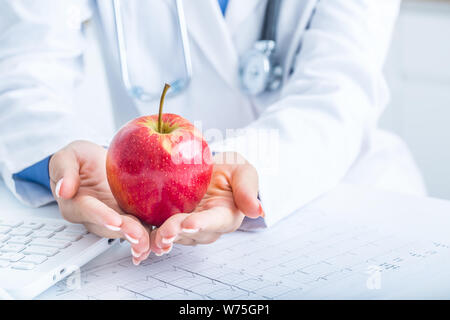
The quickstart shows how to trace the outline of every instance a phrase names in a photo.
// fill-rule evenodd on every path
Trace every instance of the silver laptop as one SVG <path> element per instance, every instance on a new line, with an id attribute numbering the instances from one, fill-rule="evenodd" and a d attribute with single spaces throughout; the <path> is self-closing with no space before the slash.
<path id="1" fill-rule="evenodd" d="M 16 205 L 11 206 L 11 202 L 0 202 L 0 299 L 32 299 L 59 281 L 79 270 L 82 266 L 115 244 L 118 240 L 100 238 L 87 232 L 83 226 L 69 223 L 60 218 L 49 218 L 44 216 L 58 216 L 56 206 L 49 206 L 38 209 L 27 209 L 17 210 L 18 203 L 15 199 Z"/>

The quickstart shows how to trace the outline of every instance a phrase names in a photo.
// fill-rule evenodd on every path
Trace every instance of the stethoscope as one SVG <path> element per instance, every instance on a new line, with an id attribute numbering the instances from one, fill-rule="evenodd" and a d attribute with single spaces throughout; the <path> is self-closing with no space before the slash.
<path id="1" fill-rule="evenodd" d="M 281 65 L 275 60 L 277 26 L 281 4 L 281 0 L 268 0 L 265 13 L 262 31 L 259 40 L 255 43 L 253 47 L 240 58 L 239 67 L 239 78 L 242 91 L 250 96 L 256 96 L 266 92 L 273 91 L 279 89 L 282 83 L 283 69 Z M 138 84 L 133 84 L 130 78 L 128 62 L 128 57 L 120 0 L 113 0 L 113 17 L 114 21 L 117 46 L 122 81 L 127 91 L 131 97 L 142 102 L 148 102 L 159 98 L 159 94 L 154 94 L 147 91 Z M 192 66 L 191 54 L 182 0 L 175 0 L 178 25 L 178 30 L 181 41 L 184 60 L 184 70 L 185 76 L 170 83 L 171 89 L 167 96 L 169 97 L 177 95 L 187 89 L 192 78 L 193 73 Z"/>

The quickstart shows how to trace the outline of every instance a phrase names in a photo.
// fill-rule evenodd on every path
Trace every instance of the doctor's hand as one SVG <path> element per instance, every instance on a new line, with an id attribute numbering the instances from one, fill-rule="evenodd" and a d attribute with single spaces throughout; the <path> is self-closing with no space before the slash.
<path id="1" fill-rule="evenodd" d="M 214 156 L 214 164 L 211 182 L 205 195 L 193 213 L 182 213 L 173 215 L 158 228 L 151 233 L 151 251 L 158 255 L 170 252 L 173 242 L 186 245 L 207 244 L 214 242 L 223 234 L 233 232 L 239 228 L 245 216 L 252 218 L 264 217 L 264 212 L 258 199 L 258 177 L 255 168 L 251 165 L 237 153 L 219 153 Z"/>
<path id="2" fill-rule="evenodd" d="M 125 238 L 131 243 L 133 262 L 137 264 L 150 253 L 149 232 L 135 217 L 123 213 L 119 207 L 111 192 L 107 181 L 105 164 L 107 151 L 101 146 L 85 141 L 77 141 L 70 144 L 52 156 L 49 163 L 49 170 L 51 189 L 58 204 L 63 217 L 70 222 L 83 224 L 91 232 L 105 238 Z"/>

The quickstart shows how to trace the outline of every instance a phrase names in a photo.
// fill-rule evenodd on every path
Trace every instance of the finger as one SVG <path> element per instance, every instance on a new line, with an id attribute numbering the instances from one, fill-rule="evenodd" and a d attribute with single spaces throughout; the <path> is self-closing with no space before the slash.
<path id="1" fill-rule="evenodd" d="M 155 238 L 157 233 L 157 229 L 156 229 L 152 231 L 150 235 L 150 246 L 151 250 L 155 255 L 160 256 L 163 254 L 164 250 L 156 245 Z"/>
<path id="2" fill-rule="evenodd" d="M 206 233 L 198 233 L 194 239 L 191 239 L 197 244 L 210 244 L 218 240 L 222 234 L 223 233 L 217 233 L 210 232 Z"/>
<path id="3" fill-rule="evenodd" d="M 197 245 L 197 244 L 196 240 L 189 238 L 181 236 L 180 238 L 176 240 L 176 243 L 179 244 L 189 246 L 193 246 Z"/>
<path id="4" fill-rule="evenodd" d="M 254 167 L 249 164 L 245 164 L 243 165 L 238 165 L 234 170 L 231 177 L 231 186 L 233 193 L 233 197 L 236 205 L 242 213 L 251 218 L 257 218 L 263 215 L 262 208 L 258 199 L 258 176 Z"/>
<path id="5" fill-rule="evenodd" d="M 234 231 L 241 225 L 244 215 L 238 210 L 231 210 L 230 208 L 222 207 L 216 207 L 199 212 L 195 212 L 187 216 L 181 224 L 182 232 L 193 235 L 199 232 L 226 233 Z"/>
<path id="6" fill-rule="evenodd" d="M 146 260 L 151 252 L 151 250 L 147 250 L 149 251 L 143 253 L 143 254 L 138 257 L 132 256 L 132 261 L 134 265 L 139 266 L 142 261 Z"/>
<path id="7" fill-rule="evenodd" d="M 121 230 L 124 236 L 124 238 L 130 242 L 132 255 L 136 258 L 140 257 L 143 254 L 150 249 L 150 244 L 149 233 L 144 227 L 139 220 L 132 216 L 122 215 L 122 221 Z"/>
<path id="8" fill-rule="evenodd" d="M 133 257 L 133 262 L 135 265 L 139 265 L 139 264 L 147 259 L 151 252 L 150 248 L 149 250 L 148 250 L 143 254 L 139 257 L 137 258 Z"/>
<path id="9" fill-rule="evenodd" d="M 200 231 L 194 234 L 187 234 L 189 235 L 182 234 L 176 241 L 177 244 L 191 245 L 204 244 L 210 244 L 216 241 L 224 233 L 220 232 L 212 232 Z"/>
<path id="10" fill-rule="evenodd" d="M 84 225 L 89 232 L 103 238 L 114 239 L 122 238 L 123 234 L 121 232 L 117 232 L 111 231 L 111 230 L 99 225 L 90 223 L 85 223 Z"/>
<path id="11" fill-rule="evenodd" d="M 95 224 L 116 232 L 121 230 L 122 220 L 123 222 L 122 216 L 104 203 L 93 197 L 87 196 L 81 199 L 77 199 L 69 202 L 64 202 L 60 205 L 62 214 L 65 219 L 73 223 L 88 223 Z"/>
<path id="12" fill-rule="evenodd" d="M 180 232 L 182 228 L 181 224 L 186 218 L 189 214 L 180 213 L 182 214 L 176 214 L 172 216 L 168 219 L 156 230 L 155 241 L 155 245 L 165 250 L 173 243 Z"/>
<path id="13" fill-rule="evenodd" d="M 74 151 L 70 148 L 64 148 L 52 156 L 49 163 L 49 174 L 51 183 L 51 187 L 55 198 L 70 199 L 77 193 L 80 184 L 79 169 L 80 169 L 79 162 Z"/>

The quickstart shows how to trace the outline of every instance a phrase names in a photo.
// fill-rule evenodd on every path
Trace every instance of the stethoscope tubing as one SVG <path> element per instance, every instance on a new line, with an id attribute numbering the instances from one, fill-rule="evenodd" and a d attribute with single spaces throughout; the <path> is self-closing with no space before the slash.
<path id="1" fill-rule="evenodd" d="M 113 16 L 115 27 L 115 33 L 122 81 L 127 91 L 131 97 L 142 102 L 149 102 L 159 98 L 159 93 L 151 94 L 138 85 L 133 85 L 130 76 L 123 20 L 121 12 L 121 7 L 120 0 L 113 0 Z M 184 63 L 185 78 L 178 79 L 171 83 L 172 88 L 167 96 L 171 97 L 179 94 L 188 87 L 192 79 L 193 73 L 192 60 L 186 22 L 183 5 L 183 0 L 175 0 L 179 31 L 181 39 Z M 281 5 L 281 0 L 270 0 L 267 6 L 261 38 L 275 38 L 277 28 L 276 27 Z M 286 81 L 290 73 L 290 68 L 294 63 L 294 59 L 297 50 L 291 50 L 288 53 L 284 65 L 282 83 Z M 293 38 L 300 41 L 303 32 L 303 28 L 298 28 Z M 313 9 L 317 1 L 310 1 L 309 4 Z"/>
<path id="2" fill-rule="evenodd" d="M 129 95 L 142 102 L 148 102 L 159 98 L 159 94 L 152 94 L 145 91 L 142 87 L 133 85 L 131 81 L 128 63 L 128 59 L 123 21 L 122 17 L 120 0 L 113 0 L 113 16 L 115 28 L 115 32 L 120 69 L 122 81 Z M 171 89 L 167 96 L 170 97 L 178 94 L 187 89 L 191 81 L 193 74 L 192 61 L 188 35 L 186 22 L 182 0 L 175 0 L 178 20 L 179 32 L 182 43 L 182 48 L 184 60 L 185 78 L 177 80 L 171 83 Z"/>

